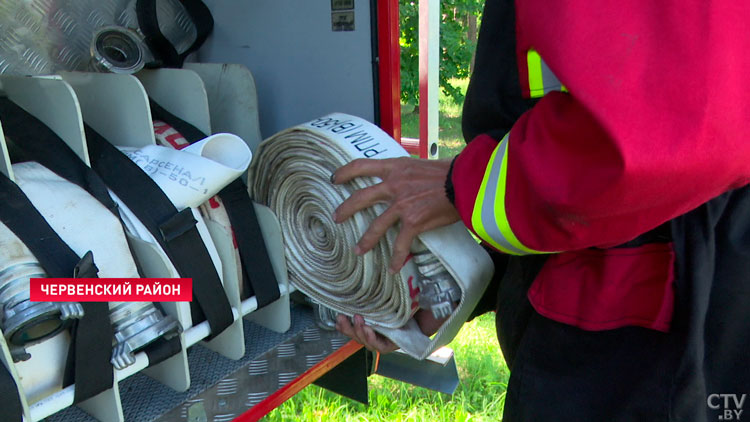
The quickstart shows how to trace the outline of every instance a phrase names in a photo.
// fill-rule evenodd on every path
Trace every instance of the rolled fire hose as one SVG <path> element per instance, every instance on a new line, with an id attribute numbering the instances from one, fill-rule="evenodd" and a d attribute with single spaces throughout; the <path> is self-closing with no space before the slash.
<path id="1" fill-rule="evenodd" d="M 377 331 L 390 338 L 405 352 L 420 360 L 452 339 L 475 306 L 492 276 L 493 266 L 490 257 L 472 238 L 463 224 L 458 223 L 421 234 L 412 247 L 412 256 L 398 274 L 390 275 L 387 270 L 397 229 L 391 228 L 383 239 L 370 251 L 362 256 L 354 254 L 353 249 L 374 218 L 387 208 L 382 203 L 358 213 L 342 224 L 333 223 L 333 210 L 355 191 L 379 182 L 377 178 L 359 178 L 343 185 L 332 185 L 329 177 L 339 167 L 357 158 L 391 158 L 409 156 L 401 146 L 381 130 L 363 119 L 340 113 L 335 113 L 283 131 L 266 140 L 259 146 L 249 170 L 248 185 L 255 200 L 270 207 L 281 221 L 290 281 L 302 292 L 335 311 L 347 315 L 360 314 Z M 425 306 L 436 304 L 432 311 L 438 315 L 451 314 L 432 339 L 424 335 L 412 317 L 420 305 Z M 431 299 L 420 301 L 420 290 Z M 457 297 L 460 301 L 454 310 L 451 304 Z M 452 289 L 456 285 L 460 293 Z"/>
<path id="2" fill-rule="evenodd" d="M 79 257 L 91 250 L 101 278 L 135 278 L 139 276 L 119 220 L 100 203 L 85 191 L 35 162 L 26 162 L 13 165 L 17 183 L 50 225 Z M 181 332 L 180 324 L 171 316 L 165 316 L 150 302 L 110 302 L 110 319 L 114 329 L 112 363 L 119 370 L 135 362 L 135 352 L 161 337 L 169 338 Z M 28 283 L 27 277 L 46 276 L 42 271 L 41 275 L 24 274 L 23 283 Z M 37 262 L 30 252 L 25 261 Z M 17 287 L 22 282 L 16 281 Z"/>

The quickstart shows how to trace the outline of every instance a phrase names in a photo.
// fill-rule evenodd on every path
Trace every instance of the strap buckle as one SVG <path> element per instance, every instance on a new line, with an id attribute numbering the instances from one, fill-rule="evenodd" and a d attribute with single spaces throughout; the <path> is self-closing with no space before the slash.
<path id="1" fill-rule="evenodd" d="M 191 208 L 186 208 L 171 217 L 166 221 L 159 225 L 159 230 L 163 240 L 166 242 L 170 242 L 186 233 L 194 227 L 196 226 L 197 222 L 193 216 Z"/>
<path id="2" fill-rule="evenodd" d="M 94 262 L 93 254 L 91 251 L 87 251 L 74 268 L 73 273 L 73 278 L 96 278 L 98 274 L 99 269 Z"/>

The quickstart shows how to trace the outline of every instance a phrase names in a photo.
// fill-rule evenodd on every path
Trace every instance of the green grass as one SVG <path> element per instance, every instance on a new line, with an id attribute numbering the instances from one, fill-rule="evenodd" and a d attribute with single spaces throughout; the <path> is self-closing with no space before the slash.
<path id="1" fill-rule="evenodd" d="M 266 421 L 382 421 L 399 422 L 404 421 L 447 422 L 476 421 L 480 422 L 501 420 L 508 377 L 508 370 L 501 356 L 495 335 L 494 314 L 486 314 L 464 325 L 457 337 L 449 346 L 454 350 L 461 383 L 453 395 L 447 395 L 375 375 L 369 378 L 369 394 L 370 406 L 363 405 L 313 385 L 309 386 L 267 416 Z"/>
<path id="2" fill-rule="evenodd" d="M 439 158 L 450 158 L 458 154 L 463 148 L 465 144 L 462 134 L 461 127 L 461 120 L 462 104 L 457 104 L 450 98 L 445 96 L 441 90 L 439 98 L 439 131 L 438 140 L 439 152 L 438 154 Z M 415 106 L 407 104 L 402 104 L 402 137 L 419 138 L 419 115 L 412 112 Z M 464 94 L 468 85 L 468 79 L 459 80 L 454 79 L 450 82 L 455 86 L 459 87 Z"/>

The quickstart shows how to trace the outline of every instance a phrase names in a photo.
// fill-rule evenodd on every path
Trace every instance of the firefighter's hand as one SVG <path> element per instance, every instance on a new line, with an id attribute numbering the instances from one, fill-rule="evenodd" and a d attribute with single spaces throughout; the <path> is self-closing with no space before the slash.
<path id="1" fill-rule="evenodd" d="M 361 344 L 371 351 L 376 351 L 384 354 L 392 352 L 398 348 L 390 339 L 376 332 L 369 326 L 365 324 L 363 317 L 359 315 L 354 315 L 353 322 L 346 316 L 340 313 L 337 318 L 336 327 L 337 330 L 353 339 Z M 429 337 L 433 335 L 447 319 L 437 319 L 433 316 L 432 312 L 421 309 L 416 312 L 414 317 L 422 333 Z"/>
<path id="2" fill-rule="evenodd" d="M 390 227 L 400 222 L 400 230 L 393 247 L 393 254 L 390 265 L 390 272 L 398 272 L 406 261 L 413 238 L 423 232 L 453 223 L 460 219 L 458 212 L 448 199 L 445 192 L 445 184 L 450 165 L 450 160 L 427 160 L 403 157 L 391 159 L 358 159 L 338 169 L 331 178 L 334 184 L 343 184 L 357 177 L 369 176 L 381 178 L 382 182 L 355 192 L 336 209 L 333 220 L 340 224 L 357 212 L 378 203 L 386 203 L 390 206 L 385 212 L 372 221 L 371 225 L 359 241 L 355 249 L 355 253 L 362 255 L 373 248 Z"/>
<path id="3" fill-rule="evenodd" d="M 353 324 L 347 316 L 340 314 L 337 318 L 336 326 L 337 330 L 363 345 L 367 349 L 374 352 L 386 353 L 390 353 L 398 348 L 391 340 L 380 334 L 375 332 L 371 327 L 365 324 L 363 317 L 359 315 L 354 315 Z"/>

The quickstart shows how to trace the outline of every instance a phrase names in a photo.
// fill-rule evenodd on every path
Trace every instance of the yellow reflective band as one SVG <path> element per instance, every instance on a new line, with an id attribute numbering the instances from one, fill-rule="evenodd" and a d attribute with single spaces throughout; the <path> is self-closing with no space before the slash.
<path id="1" fill-rule="evenodd" d="M 510 146 L 509 144 L 502 159 L 500 171 L 500 176 L 497 183 L 494 207 L 496 220 L 501 233 L 507 242 L 514 247 L 528 254 L 539 254 L 544 252 L 534 250 L 527 247 L 520 242 L 514 234 L 511 228 L 507 217 L 505 205 L 507 174 L 507 157 Z"/>
<path id="2" fill-rule="evenodd" d="M 545 92 L 544 87 L 544 83 L 542 73 L 541 57 L 536 50 L 531 49 L 527 53 L 527 63 L 529 84 L 530 94 L 531 98 L 538 98 L 543 97 Z"/>
<path id="3" fill-rule="evenodd" d="M 481 239 L 485 241 L 498 250 L 507 254 L 511 254 L 511 252 L 503 247 L 491 237 L 488 234 L 482 219 L 482 211 L 485 197 L 485 193 L 490 176 L 500 145 L 494 149 L 494 150 L 486 167 L 484 176 L 477 195 L 472 213 L 472 225 L 474 230 Z"/>

